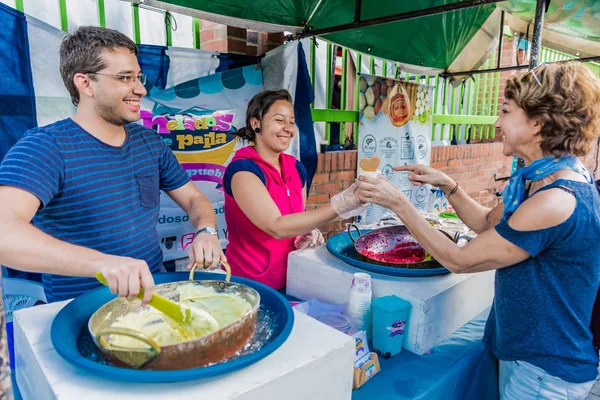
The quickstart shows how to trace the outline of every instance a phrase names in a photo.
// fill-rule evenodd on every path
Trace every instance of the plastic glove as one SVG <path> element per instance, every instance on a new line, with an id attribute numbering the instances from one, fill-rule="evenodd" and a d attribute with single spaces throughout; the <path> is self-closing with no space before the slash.
<path id="1" fill-rule="evenodd" d="M 323 236 L 319 229 L 313 229 L 310 233 L 300 236 L 296 237 L 294 243 L 295 249 L 298 250 L 303 249 L 309 247 L 316 247 L 322 245 L 325 241 Z"/>
<path id="2" fill-rule="evenodd" d="M 370 203 L 362 203 L 355 194 L 357 187 L 355 182 L 349 188 L 331 198 L 331 204 L 335 212 L 344 219 L 356 216 L 362 214 L 368 207 Z"/>

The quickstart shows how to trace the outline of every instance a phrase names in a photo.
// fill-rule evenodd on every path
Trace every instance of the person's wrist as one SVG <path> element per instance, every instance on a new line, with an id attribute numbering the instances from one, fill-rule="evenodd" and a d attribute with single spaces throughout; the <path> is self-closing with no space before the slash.
<path id="1" fill-rule="evenodd" d="M 93 254 L 89 259 L 88 257 L 87 263 L 83 265 L 88 268 L 91 266 L 92 271 L 89 271 L 89 276 L 94 276 L 98 272 L 102 272 L 103 267 L 110 264 L 112 261 L 123 258 L 122 256 L 117 256 L 103 253 L 99 252 L 95 252 L 98 254 Z"/>
<path id="2" fill-rule="evenodd" d="M 446 199 L 448 199 L 458 191 L 459 185 L 457 182 L 454 182 L 454 184 L 445 190 L 443 188 L 443 192 L 446 197 Z"/>
<path id="3" fill-rule="evenodd" d="M 448 178 L 443 184 L 439 186 L 441 188 L 445 195 L 446 195 L 450 192 L 456 187 L 457 183 L 457 182 L 452 179 L 448 177 Z"/>
<path id="4" fill-rule="evenodd" d="M 394 198 L 392 203 L 390 207 L 388 207 L 392 210 L 399 210 L 399 212 L 404 209 L 408 202 L 409 203 L 410 203 L 409 199 L 405 196 L 399 196 Z"/>
<path id="5" fill-rule="evenodd" d="M 200 235 L 201 234 L 205 234 L 210 235 L 216 237 L 218 237 L 218 231 L 214 228 L 210 226 L 206 226 L 206 227 L 201 228 L 196 231 L 196 237 Z"/>

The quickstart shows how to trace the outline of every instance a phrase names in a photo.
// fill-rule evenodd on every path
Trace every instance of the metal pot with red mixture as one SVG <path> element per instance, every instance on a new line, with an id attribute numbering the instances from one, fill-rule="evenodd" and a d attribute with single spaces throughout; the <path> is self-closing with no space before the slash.
<path id="1" fill-rule="evenodd" d="M 392 226 L 376 229 L 363 234 L 355 224 L 348 226 L 348 233 L 354 245 L 355 249 L 363 261 L 375 264 L 399 268 L 413 268 L 417 269 L 430 268 L 439 268 L 441 265 L 436 260 L 432 258 L 410 233 L 406 226 Z M 447 233 L 440 230 L 450 241 L 456 241 Z M 353 228 L 358 233 L 359 237 L 355 239 L 352 233 Z"/>

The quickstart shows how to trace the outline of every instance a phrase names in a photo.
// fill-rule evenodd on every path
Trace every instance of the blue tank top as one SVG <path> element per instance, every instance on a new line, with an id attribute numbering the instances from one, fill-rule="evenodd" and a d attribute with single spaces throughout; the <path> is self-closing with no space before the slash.
<path id="1" fill-rule="evenodd" d="M 550 374 L 572 383 L 581 383 L 593 380 L 597 377 L 598 354 L 594 349 L 590 327 L 593 305 L 600 282 L 600 197 L 594 185 L 569 180 L 559 179 L 539 191 L 558 187 L 571 193 L 577 198 L 577 204 L 573 213 L 565 222 L 552 227 L 531 231 L 517 231 L 510 227 L 504 218 L 495 228 L 502 237 L 528 252 L 531 257 L 517 264 L 496 271 L 494 301 L 485 329 L 484 341 L 498 358 L 505 361 L 523 360 L 541 368 Z"/>

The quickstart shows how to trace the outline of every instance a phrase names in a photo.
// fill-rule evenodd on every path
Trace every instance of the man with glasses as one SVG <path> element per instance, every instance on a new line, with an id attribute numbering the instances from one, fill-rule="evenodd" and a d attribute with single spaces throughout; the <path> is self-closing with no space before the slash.
<path id="1" fill-rule="evenodd" d="M 135 123 L 140 117 L 140 101 L 146 93 L 145 80 L 137 60 L 138 49 L 134 42 L 117 31 L 95 27 L 81 27 L 63 40 L 60 50 L 60 73 L 77 111 L 74 117 L 28 131 L 6 156 L 0 168 L 0 263 L 21 270 L 41 272 L 48 301 L 56 301 L 71 298 L 99 285 L 93 276 L 99 271 L 104 275 L 113 293 L 133 299 L 145 287 L 144 302 L 149 301 L 154 283 L 151 274 L 162 270 L 162 255 L 156 230 L 161 189 L 183 208 L 198 231 L 190 252 L 190 261 L 212 269 L 225 260 L 215 230 L 216 218 L 212 205 L 190 180 L 171 151 L 155 132 Z"/>

